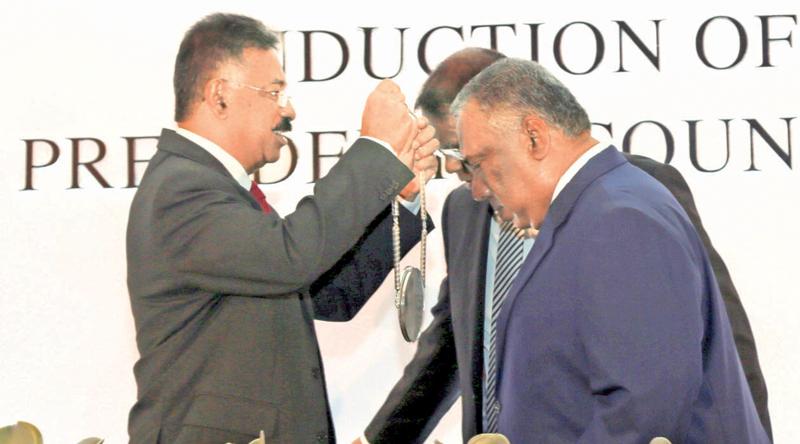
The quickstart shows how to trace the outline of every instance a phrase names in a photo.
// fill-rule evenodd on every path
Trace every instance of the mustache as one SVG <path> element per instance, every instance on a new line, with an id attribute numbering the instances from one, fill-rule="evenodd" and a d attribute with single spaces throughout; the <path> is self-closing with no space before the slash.
<path id="1" fill-rule="evenodd" d="M 271 130 L 275 131 L 284 132 L 288 132 L 292 130 L 291 119 L 287 117 L 283 117 L 278 125 Z"/>

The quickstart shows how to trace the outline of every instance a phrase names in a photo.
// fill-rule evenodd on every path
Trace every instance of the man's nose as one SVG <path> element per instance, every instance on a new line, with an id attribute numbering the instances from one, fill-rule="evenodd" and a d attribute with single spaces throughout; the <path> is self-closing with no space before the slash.
<path id="1" fill-rule="evenodd" d="M 461 161 L 451 156 L 444 156 L 445 160 L 445 168 L 447 172 L 452 174 L 465 170 Z"/>
<path id="2" fill-rule="evenodd" d="M 290 120 L 294 120 L 296 116 L 296 114 L 291 101 L 290 99 L 285 106 L 281 108 L 280 109 L 280 115 L 289 119 Z"/>
<path id="3" fill-rule="evenodd" d="M 470 189 L 474 200 L 478 201 L 482 201 L 487 200 L 490 196 L 490 191 L 488 187 L 484 184 L 482 180 L 477 179 L 473 178 L 470 183 Z"/>
<path id="4" fill-rule="evenodd" d="M 471 176 L 469 172 L 467 172 L 462 161 L 459 160 L 450 156 L 444 156 L 444 163 L 445 169 L 448 173 L 452 174 L 456 174 L 459 180 L 468 184 L 471 180 Z"/>

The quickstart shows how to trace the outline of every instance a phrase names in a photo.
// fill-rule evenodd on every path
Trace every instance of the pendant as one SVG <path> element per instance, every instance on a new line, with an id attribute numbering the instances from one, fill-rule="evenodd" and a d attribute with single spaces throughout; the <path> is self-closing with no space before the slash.
<path id="1" fill-rule="evenodd" d="M 424 309 L 424 287 L 420 270 L 414 267 L 406 266 L 402 273 L 399 294 L 399 303 L 398 316 L 402 335 L 407 342 L 413 342 L 417 340 L 421 328 Z"/>
<path id="2" fill-rule="evenodd" d="M 397 198 L 393 199 L 391 207 L 393 220 L 392 231 L 393 254 L 395 287 L 395 306 L 398 311 L 398 318 L 402 335 L 407 342 L 413 342 L 417 340 L 421 328 L 424 309 L 424 299 L 426 256 L 427 219 L 425 196 L 424 179 L 421 172 L 418 176 L 420 187 L 420 215 L 422 228 L 420 244 L 420 268 L 408 266 L 400 274 L 400 262 L 401 258 L 399 216 L 399 206 Z"/>

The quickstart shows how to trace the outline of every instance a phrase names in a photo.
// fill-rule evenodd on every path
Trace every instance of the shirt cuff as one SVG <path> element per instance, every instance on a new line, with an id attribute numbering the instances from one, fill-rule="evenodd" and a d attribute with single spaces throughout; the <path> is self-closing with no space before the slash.
<path id="1" fill-rule="evenodd" d="M 397 198 L 400 204 L 401 204 L 410 212 L 415 215 L 418 215 L 421 207 L 421 203 L 419 193 L 418 193 L 412 201 L 408 201 L 404 199 L 398 195 Z"/>
<path id="2" fill-rule="evenodd" d="M 360 438 L 362 443 L 363 444 L 369 444 L 369 441 L 367 439 L 365 434 L 362 434 Z"/>

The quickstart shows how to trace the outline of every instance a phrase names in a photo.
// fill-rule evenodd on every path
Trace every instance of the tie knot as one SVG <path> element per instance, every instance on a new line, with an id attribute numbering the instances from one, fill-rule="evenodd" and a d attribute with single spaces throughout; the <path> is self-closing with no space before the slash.
<path id="1" fill-rule="evenodd" d="M 538 230 L 532 227 L 524 228 L 519 228 L 513 225 L 513 221 L 503 221 L 500 226 L 500 237 L 504 238 L 513 236 L 520 240 L 528 238 L 535 238 L 538 234 Z"/>
<path id="2" fill-rule="evenodd" d="M 516 231 L 516 228 L 514 226 L 512 221 L 504 221 L 501 226 L 502 231 L 512 231 L 512 232 Z"/>
<path id="3" fill-rule="evenodd" d="M 504 221 L 500 227 L 500 233 L 499 237 L 501 243 L 514 242 L 512 241 L 521 239 L 520 234 L 520 230 L 514 226 L 511 221 Z"/>

